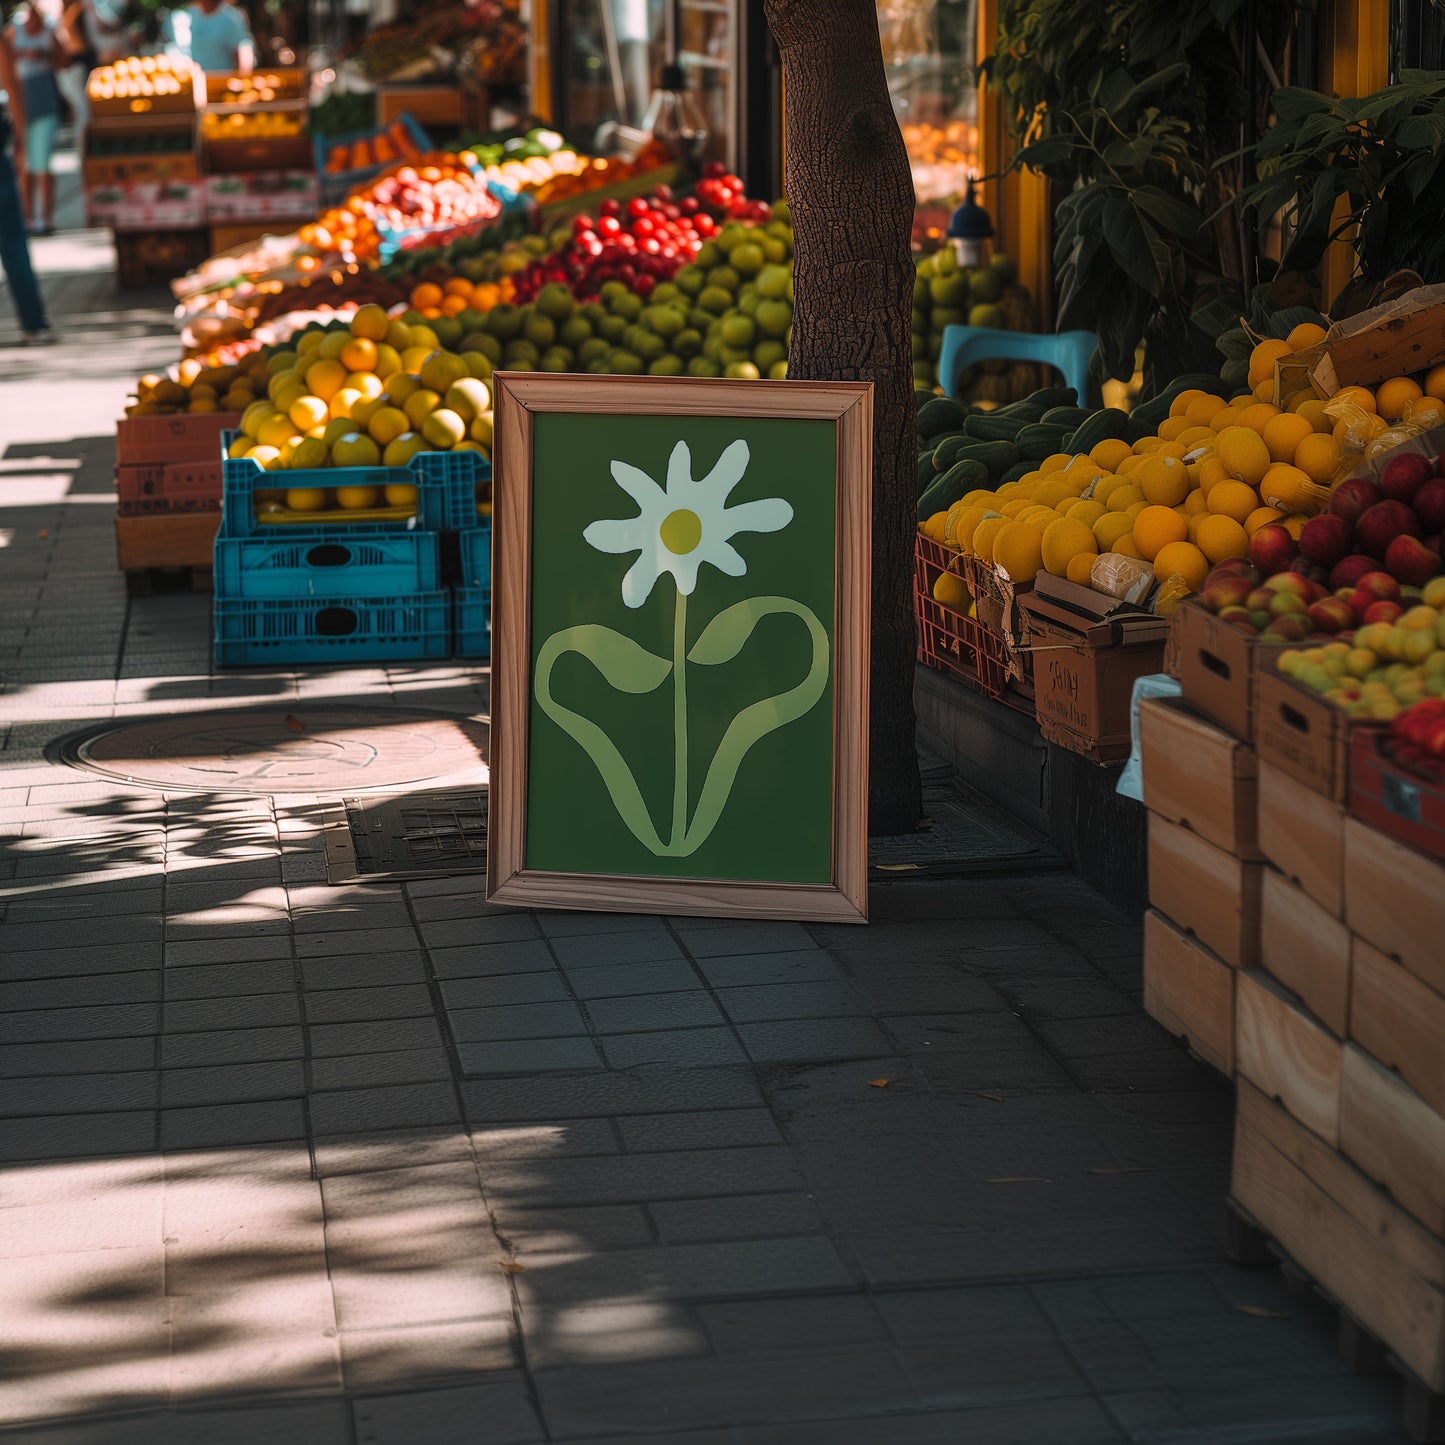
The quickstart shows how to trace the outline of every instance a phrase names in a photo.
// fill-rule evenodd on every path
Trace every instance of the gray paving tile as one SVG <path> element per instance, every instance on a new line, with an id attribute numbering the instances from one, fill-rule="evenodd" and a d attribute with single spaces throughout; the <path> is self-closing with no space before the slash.
<path id="1" fill-rule="evenodd" d="M 305 1051 L 302 1029 L 295 1026 L 281 1026 L 171 1034 L 158 1040 L 160 1065 L 164 1068 L 181 1068 L 302 1058 Z"/>
<path id="2" fill-rule="evenodd" d="M 231 963 L 292 957 L 290 937 L 263 936 L 259 937 L 224 937 L 170 942 L 165 943 L 165 959 L 168 966 L 184 967 L 205 964 Z"/>
<path id="3" fill-rule="evenodd" d="M 549 1438 L 536 1414 L 526 1379 L 517 1375 L 462 1387 L 359 1399 L 354 1404 L 357 1445 L 412 1445 L 421 1438 L 431 1445 L 494 1445 L 538 1445 Z"/>
<path id="4" fill-rule="evenodd" d="M 584 933 L 552 938 L 552 947 L 563 968 L 570 970 L 617 965 L 627 965 L 684 957 L 675 940 L 666 931 L 650 928 L 640 931 L 593 934 Z"/>
<path id="5" fill-rule="evenodd" d="M 344 1089 L 446 1080 L 452 1077 L 451 1061 L 446 1051 L 440 1047 L 388 1051 L 380 1053 L 319 1057 L 312 1060 L 310 1067 L 313 1086 L 319 1090 Z"/>
<path id="6" fill-rule="evenodd" d="M 459 1043 L 506 1040 L 553 1038 L 587 1034 L 587 1025 L 575 1002 L 563 1001 L 482 1008 L 450 1008 L 448 1012 L 449 1024 L 453 1035 Z"/>
<path id="7" fill-rule="evenodd" d="M 538 930 L 530 914 L 512 912 L 476 917 L 454 918 L 425 921 L 420 925 L 423 941 L 428 949 L 493 945 L 538 939 Z"/>
<path id="8" fill-rule="evenodd" d="M 205 1149 L 236 1145 L 305 1140 L 307 1134 L 304 1104 L 299 1098 L 162 1110 L 160 1117 L 160 1147 L 164 1150 Z"/>
<path id="9" fill-rule="evenodd" d="M 876 1025 L 866 1018 L 835 1018 L 816 1022 L 806 1020 L 743 1024 L 738 1026 L 738 1033 L 751 1059 L 757 1063 L 835 1059 L 877 1056 L 891 1052 L 888 1041 Z"/>
<path id="10" fill-rule="evenodd" d="M 440 987 L 447 1009 L 482 1008 L 501 1006 L 563 1002 L 570 998 L 561 974 L 537 972 L 520 974 L 444 980 Z"/>
<path id="11" fill-rule="evenodd" d="M 151 1110 L 110 1113 L 93 1113 L 0 1120 L 0 1159 L 7 1163 L 36 1160 L 122 1155 L 152 1150 L 156 1137 L 156 1113 Z"/>
<path id="12" fill-rule="evenodd" d="M 532 1207 L 503 1200 L 493 1206 L 496 1226 L 504 1239 L 522 1252 L 557 1253 L 623 1248 L 654 1243 L 656 1238 L 644 1209 L 634 1205 L 611 1205 L 588 1207 Z"/>
<path id="13" fill-rule="evenodd" d="M 534 916 L 542 932 L 553 939 L 580 935 L 590 937 L 614 933 L 630 933 L 661 930 L 665 932 L 665 920 L 656 916 L 606 913 L 538 911 Z"/>
<path id="14" fill-rule="evenodd" d="M 462 1092 L 470 1120 L 477 1123 L 540 1122 L 564 1118 L 674 1112 L 678 1110 L 751 1107 L 763 1105 L 764 1099 L 747 1070 L 664 1070 L 636 1075 L 613 1073 L 594 1075 L 463 1083 Z"/>
<path id="15" fill-rule="evenodd" d="M 981 1334 L 1002 1339 L 1016 1337 L 1046 1337 L 1054 1332 L 1048 1316 L 1026 1287 L 1010 1285 L 942 1288 L 875 1293 L 874 1303 L 896 1340 L 906 1346 L 972 1339 Z"/>
<path id="16" fill-rule="evenodd" d="M 268 993 L 258 995 L 232 996 L 167 1002 L 164 1007 L 164 1029 L 167 1034 L 229 1030 L 244 1030 L 300 1023 L 300 1003 L 293 993 Z"/>
<path id="17" fill-rule="evenodd" d="M 312 1054 L 318 1057 L 358 1054 L 369 1054 L 403 1050 L 437 1048 L 442 1046 L 441 1034 L 434 1017 L 414 1017 L 353 1023 L 308 1025 L 307 1032 Z"/>
<path id="18" fill-rule="evenodd" d="M 0 1117 L 23 1117 L 44 1115 L 113 1112 L 156 1108 L 158 1101 L 157 1075 L 148 1069 L 127 1072 L 11 1077 L 0 1092 Z"/>
<path id="19" fill-rule="evenodd" d="M 680 923 L 677 930 L 689 952 L 696 958 L 755 953 L 773 953 L 814 947 L 814 941 L 807 928 L 798 923 L 731 921 L 702 928 L 693 923 Z"/>
<path id="20" fill-rule="evenodd" d="M 303 983 L 308 990 L 319 990 L 355 987 L 371 987 L 424 982 L 427 974 L 423 957 L 418 951 L 397 953 L 369 953 L 301 960 L 300 967 Z"/>
<path id="21" fill-rule="evenodd" d="M 428 946 L 428 954 L 439 979 L 466 978 L 554 971 L 557 963 L 545 941 L 534 937 L 519 941 L 454 947 Z"/>
<path id="22" fill-rule="evenodd" d="M 816 1234 L 825 1231 L 824 1219 L 809 1195 L 795 1191 L 760 1194 L 739 1194 L 717 1199 L 674 1200 L 649 1204 L 649 1210 L 660 1237 L 670 1244 Z"/>
<path id="23" fill-rule="evenodd" d="M 433 1015 L 433 1000 L 426 984 L 401 984 L 391 986 L 307 991 L 305 1004 L 307 1022 L 313 1025 L 424 1017 Z"/>
<path id="24" fill-rule="evenodd" d="M 30 980 L 0 984 L 0 1011 L 8 1013 L 40 1009 L 64 1008 L 88 1005 L 157 1001 L 160 993 L 160 971 L 137 971 L 119 973 Z M 5 942 L 4 934 L 0 934 L 0 944 Z"/>
<path id="25" fill-rule="evenodd" d="M 300 1098 L 306 1095 L 305 1069 L 301 1059 L 281 1060 L 166 1070 L 161 1076 L 161 1104 L 167 1108 L 238 1103 L 256 1100 Z"/>
<path id="26" fill-rule="evenodd" d="M 5 1040 L 11 1043 L 66 1041 L 131 1036 L 155 1030 L 159 1021 L 160 1009 L 158 1002 L 69 1007 L 22 1011 L 8 1014 L 5 1021 Z"/>
<path id="27" fill-rule="evenodd" d="M 444 1081 L 346 1090 L 312 1094 L 308 1100 L 312 1128 L 319 1134 L 349 1133 L 365 1129 L 383 1129 L 436 1126 L 460 1121 L 460 1110 L 451 1081 Z"/>
<path id="28" fill-rule="evenodd" d="M 412 928 L 412 921 L 404 901 L 398 897 L 360 904 L 354 902 L 345 904 L 293 906 L 291 914 L 294 930 L 298 936 L 319 933 L 331 935 L 343 932 L 369 932 L 382 929 Z"/>
<path id="29" fill-rule="evenodd" d="M 636 1153 L 716 1147 L 733 1147 L 784 1142 L 769 1110 L 758 1108 L 629 1116 L 618 1119 L 617 1124 L 627 1151 Z"/>
<path id="30" fill-rule="evenodd" d="M 600 967 L 577 968 L 569 970 L 566 980 L 578 998 L 586 1000 L 703 989 L 701 982 L 687 960 L 680 958 Z"/>
<path id="31" fill-rule="evenodd" d="M 813 1352 L 835 1347 L 887 1347 L 890 1342 L 889 1330 L 868 1296 L 831 1294 L 824 1296 L 731 1301 L 696 1305 L 696 1311 L 717 1351 L 722 1355 L 741 1356 L 794 1352 Z"/>
<path id="32" fill-rule="evenodd" d="M 7 980 L 55 978 L 73 975 L 158 970 L 162 963 L 162 945 L 158 943 L 133 943 L 110 948 L 97 946 L 50 948 L 12 955 L 8 949 L 0 959 L 0 978 Z"/>
<path id="33" fill-rule="evenodd" d="M 713 955 L 697 959 L 697 968 L 716 989 L 833 981 L 844 978 L 844 971 L 829 954 L 818 948 L 770 953 Z"/>
<path id="34" fill-rule="evenodd" d="M 151 1035 L 137 1037 L 0 1046 L 0 1077 L 7 1078 L 43 1075 L 121 1071 L 153 1068 L 156 1062 L 157 1042 Z"/>
<path id="35" fill-rule="evenodd" d="M 588 1037 L 565 1037 L 516 1040 L 495 1040 L 459 1043 L 456 1050 L 464 1074 L 471 1076 L 522 1074 L 547 1074 L 552 1072 L 601 1069 L 605 1065 L 596 1044 Z"/>
<path id="36" fill-rule="evenodd" d="M 90 944 L 101 944 L 110 947 L 123 943 L 158 942 L 161 937 L 161 922 L 150 913 L 136 913 L 103 920 L 74 915 L 64 920 L 27 922 L 7 920 L 0 930 L 0 939 L 7 953 L 19 954 L 59 947 L 74 947 Z"/>
<path id="37" fill-rule="evenodd" d="M 729 1018 L 736 1022 L 747 1023 L 771 1020 L 817 1019 L 866 1015 L 868 1007 L 849 984 L 841 981 L 782 984 L 758 987 L 719 988 L 718 997 Z"/>
<path id="38" fill-rule="evenodd" d="M 295 987 L 295 965 L 289 957 L 271 960 L 166 968 L 164 976 L 164 996 L 169 1001 L 291 992 Z"/>
<path id="39" fill-rule="evenodd" d="M 609 1064 L 615 1070 L 664 1066 L 683 1067 L 710 1067 L 744 1062 L 747 1057 L 730 1029 L 718 1027 L 609 1035 L 601 1041 Z"/>
<path id="40" fill-rule="evenodd" d="M 362 942 L 352 930 L 342 930 L 334 933 L 298 933 L 294 942 L 296 957 L 304 959 L 355 955 Z M 409 923 L 403 926 L 378 928 L 368 931 L 364 939 L 366 952 L 373 953 L 407 952 L 417 949 L 418 942 L 415 930 Z"/>
<path id="41" fill-rule="evenodd" d="M 588 1016 L 594 1028 L 601 1034 L 621 1034 L 724 1025 L 725 1019 L 713 1000 L 700 988 L 679 992 L 631 995 L 623 997 L 591 999 L 587 1005 Z"/>

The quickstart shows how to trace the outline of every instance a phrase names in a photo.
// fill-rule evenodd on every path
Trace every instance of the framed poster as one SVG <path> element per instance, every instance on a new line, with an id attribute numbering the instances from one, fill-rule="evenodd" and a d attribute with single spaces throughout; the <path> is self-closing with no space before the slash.
<path id="1" fill-rule="evenodd" d="M 499 373 L 495 379 L 493 650 L 488 898 L 524 906 L 866 922 L 866 827 L 870 580 L 872 393 L 870 384 Z"/>

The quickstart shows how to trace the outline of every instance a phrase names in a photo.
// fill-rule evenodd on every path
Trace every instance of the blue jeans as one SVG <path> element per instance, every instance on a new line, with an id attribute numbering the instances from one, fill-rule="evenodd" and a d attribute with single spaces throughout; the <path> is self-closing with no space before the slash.
<path id="1" fill-rule="evenodd" d="M 49 325 L 29 255 L 26 229 L 17 177 L 6 145 L 0 143 L 0 264 L 8 281 L 22 328 L 26 333 L 46 330 Z"/>

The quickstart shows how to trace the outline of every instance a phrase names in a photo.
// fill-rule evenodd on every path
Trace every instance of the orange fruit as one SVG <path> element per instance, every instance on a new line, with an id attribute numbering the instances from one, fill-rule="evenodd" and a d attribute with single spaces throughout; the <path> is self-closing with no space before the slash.
<path id="1" fill-rule="evenodd" d="M 1106 504 L 1111 512 L 1125 512 L 1131 506 L 1137 503 L 1143 504 L 1147 501 L 1139 487 L 1130 483 L 1115 489 L 1111 491 Z"/>
<path id="2" fill-rule="evenodd" d="M 1264 438 L 1249 426 L 1235 425 L 1226 428 L 1219 433 L 1217 445 L 1218 456 L 1230 477 L 1254 486 L 1262 479 L 1272 460 Z"/>
<path id="3" fill-rule="evenodd" d="M 1123 460 L 1133 454 L 1129 443 L 1119 439 L 1107 439 L 1097 444 L 1089 454 L 1089 458 L 1107 471 L 1114 471 Z"/>
<path id="4" fill-rule="evenodd" d="M 1043 567 L 1043 536 L 1040 530 L 1023 521 L 1016 520 L 1006 524 L 994 539 L 993 562 L 1012 582 L 1019 583 L 1032 580 Z"/>
<path id="5" fill-rule="evenodd" d="M 1207 504 L 1205 494 L 1197 488 L 1191 490 L 1177 509 L 1187 517 L 1205 514 L 1207 510 Z"/>
<path id="6" fill-rule="evenodd" d="M 1091 557 L 1097 553 L 1097 541 L 1091 528 L 1084 521 L 1064 516 L 1050 524 L 1043 533 L 1041 555 L 1044 568 L 1054 576 L 1067 576 L 1070 562 L 1077 556 L 1084 555 Z"/>
<path id="7" fill-rule="evenodd" d="M 1188 534 L 1187 520 L 1168 506 L 1152 505 L 1145 508 L 1134 522 L 1133 539 L 1142 557 L 1152 561 L 1159 551 L 1171 543 L 1185 541 Z"/>
<path id="8" fill-rule="evenodd" d="M 1092 570 L 1096 557 L 1096 552 L 1081 552 L 1070 558 L 1065 573 L 1067 580 L 1080 586 L 1090 586 Z"/>
<path id="9" fill-rule="evenodd" d="M 382 307 L 373 303 L 369 303 L 358 308 L 351 321 L 350 328 L 353 336 L 368 339 L 374 342 L 381 342 L 386 338 L 390 324 L 389 318 Z"/>
<path id="10" fill-rule="evenodd" d="M 1323 498 L 1317 495 L 1319 490 L 1302 469 L 1286 464 L 1278 464 L 1270 469 L 1261 484 L 1261 495 L 1265 503 L 1290 514 L 1318 510 Z"/>
<path id="11" fill-rule="evenodd" d="M 1199 490 L 1206 498 L 1214 485 L 1230 478 L 1230 473 L 1221 458 L 1215 453 L 1202 458 L 1198 464 Z"/>
<path id="12" fill-rule="evenodd" d="M 1193 402 L 1206 394 L 1199 388 L 1190 388 L 1180 392 L 1171 403 L 1169 415 L 1172 418 L 1183 416 Z"/>
<path id="13" fill-rule="evenodd" d="M 1110 548 L 1114 554 L 1128 556 L 1140 560 L 1144 560 L 1142 555 L 1132 536 L 1123 536 Z"/>
<path id="14" fill-rule="evenodd" d="M 1288 412 L 1284 412 L 1269 419 L 1266 423 L 1261 434 L 1273 462 L 1291 462 L 1300 443 L 1313 434 L 1313 428 L 1307 419 Z"/>
<path id="15" fill-rule="evenodd" d="M 314 363 L 308 370 L 306 376 L 306 385 L 311 394 L 329 403 L 342 388 L 348 373 L 347 369 L 339 360 L 323 358 Z"/>
<path id="16" fill-rule="evenodd" d="M 1234 424 L 1251 428 L 1262 435 L 1265 425 L 1275 416 L 1280 414 L 1281 409 L 1266 401 L 1258 401 L 1240 410 Z"/>
<path id="17" fill-rule="evenodd" d="M 431 282 L 423 282 L 413 289 L 411 301 L 414 310 L 421 311 L 439 306 L 444 294 L 441 288 Z"/>
<path id="18" fill-rule="evenodd" d="M 376 341 L 367 338 L 354 336 L 343 346 L 338 359 L 348 372 L 369 372 L 374 369 L 378 356 Z"/>
<path id="19" fill-rule="evenodd" d="M 1261 527 L 1280 520 L 1285 514 L 1277 508 L 1266 506 L 1261 506 L 1251 513 L 1245 520 L 1243 526 L 1247 535 L 1252 537 Z"/>
<path id="20" fill-rule="evenodd" d="M 1333 419 L 1325 413 L 1326 403 L 1312 394 L 1294 409 L 1296 413 L 1309 421 L 1314 431 L 1318 433 L 1330 433 L 1333 427 Z"/>
<path id="21" fill-rule="evenodd" d="M 1227 404 L 1222 397 L 1209 393 L 1203 393 L 1190 403 L 1185 413 L 1192 424 L 1199 425 L 1207 425 Z"/>
<path id="22" fill-rule="evenodd" d="M 1121 538 L 1131 536 L 1133 528 L 1133 520 L 1122 513 L 1108 512 L 1095 522 L 1092 528 L 1100 552 L 1110 550 Z"/>
<path id="23" fill-rule="evenodd" d="M 1424 393 L 1429 396 L 1445 400 L 1445 362 L 1434 367 L 1429 371 L 1424 384 Z"/>
<path id="24" fill-rule="evenodd" d="M 1232 558 L 1247 557 L 1249 536 L 1246 527 L 1231 517 L 1220 514 L 1207 514 L 1201 518 L 1194 540 L 1210 563 L 1217 563 Z"/>
<path id="25" fill-rule="evenodd" d="M 1173 441 L 1184 431 L 1190 427 L 1191 423 L 1186 413 L 1171 416 L 1157 427 L 1157 436 L 1164 441 Z"/>
<path id="26" fill-rule="evenodd" d="M 1155 452 L 1147 457 L 1133 474 L 1132 480 L 1142 493 L 1145 500 L 1152 504 L 1173 507 L 1182 502 L 1190 488 L 1188 470 L 1182 460 Z"/>
<path id="27" fill-rule="evenodd" d="M 458 295 L 465 297 L 470 297 L 472 290 L 472 283 L 464 277 L 458 276 L 452 276 L 445 283 L 443 287 L 443 296 Z"/>
<path id="28" fill-rule="evenodd" d="M 1340 446 L 1331 435 L 1312 432 L 1300 440 L 1292 459 L 1294 465 L 1304 472 L 1316 483 L 1324 484 L 1330 481 L 1339 467 L 1342 457 Z"/>
<path id="29" fill-rule="evenodd" d="M 1350 403 L 1370 413 L 1377 413 L 1378 409 L 1374 393 L 1365 387 L 1351 385 L 1343 388 L 1330 398 L 1330 403 Z"/>
<path id="30" fill-rule="evenodd" d="M 1207 577 L 1210 569 L 1210 562 L 1202 550 L 1185 539 L 1165 545 L 1153 559 L 1156 579 L 1162 583 L 1177 575 L 1191 591 L 1198 591 Z"/>
<path id="31" fill-rule="evenodd" d="M 1249 381 L 1251 388 L 1267 378 L 1273 380 L 1275 363 L 1293 353 L 1288 341 L 1270 338 L 1258 343 L 1251 353 L 1249 367 Z"/>
<path id="32" fill-rule="evenodd" d="M 1333 425 L 1332 436 L 1344 448 L 1359 450 L 1387 429 L 1388 424 L 1382 417 L 1366 411 L 1360 418 L 1341 418 Z"/>
<path id="33" fill-rule="evenodd" d="M 1376 389 L 1375 395 L 1378 414 L 1392 421 L 1399 419 L 1404 412 L 1408 404 L 1418 399 L 1424 393 L 1418 383 L 1407 377 L 1397 377 L 1382 382 Z"/>
<path id="34" fill-rule="evenodd" d="M 1212 488 L 1207 499 L 1209 513 L 1230 518 L 1241 525 L 1246 517 L 1260 505 L 1260 498 L 1253 488 L 1242 481 L 1228 480 Z"/>
<path id="35" fill-rule="evenodd" d="M 1292 353 L 1320 344 L 1326 338 L 1326 329 L 1316 323 L 1306 323 L 1296 325 L 1285 340 Z"/>

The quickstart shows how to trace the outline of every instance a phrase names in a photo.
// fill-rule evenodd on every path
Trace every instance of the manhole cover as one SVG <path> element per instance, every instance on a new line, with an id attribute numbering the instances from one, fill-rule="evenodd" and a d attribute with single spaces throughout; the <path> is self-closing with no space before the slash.
<path id="1" fill-rule="evenodd" d="M 487 782 L 487 721 L 420 712 L 296 704 L 295 708 L 188 714 L 107 728 L 61 744 L 60 757 L 73 765 L 122 781 L 167 790 L 254 794 L 346 794 L 418 784 L 474 786 Z"/>
<path id="2" fill-rule="evenodd" d="M 480 787 L 450 790 L 431 790 L 392 797 L 348 797 L 329 807 L 325 827 L 325 847 L 328 881 L 334 883 L 484 872 L 486 864 L 488 792 Z"/>

